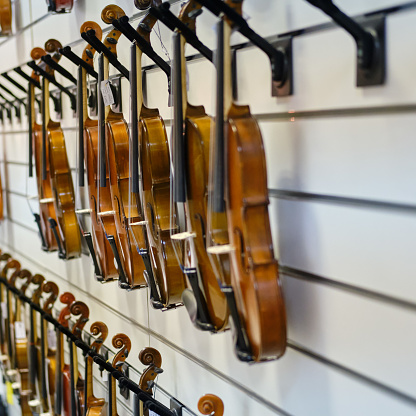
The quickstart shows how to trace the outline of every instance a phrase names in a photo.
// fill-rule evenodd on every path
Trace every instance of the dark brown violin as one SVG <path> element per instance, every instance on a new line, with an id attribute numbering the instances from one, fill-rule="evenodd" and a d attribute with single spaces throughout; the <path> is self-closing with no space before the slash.
<path id="1" fill-rule="evenodd" d="M 67 387 L 64 393 L 63 384 L 63 373 L 65 366 L 66 368 L 64 357 L 64 336 L 59 330 L 57 336 L 56 369 L 56 373 L 55 384 L 56 388 L 55 401 L 55 409 L 54 407 L 55 416 L 60 416 L 63 410 L 64 415 L 69 415 L 70 411 L 69 402 L 70 404 L 70 394 Z M 58 320 L 61 325 L 68 329 L 69 326 L 69 320 L 71 316 L 70 307 L 75 301 L 75 298 L 73 294 L 69 292 L 65 292 L 59 297 L 60 302 L 66 306 L 62 308 Z M 66 409 L 63 409 L 63 395 L 69 396 L 65 399 Z"/>
<path id="2" fill-rule="evenodd" d="M 153 273 L 157 286 L 159 301 L 164 307 L 175 306 L 182 302 L 181 296 L 185 288 L 185 279 L 177 259 L 171 239 L 170 208 L 170 156 L 168 140 L 164 122 L 160 115 L 158 109 L 150 109 L 144 106 L 141 77 L 141 70 L 142 52 L 137 44 L 137 104 L 139 124 L 139 141 L 141 162 L 142 192 L 145 222 L 132 222 L 130 226 L 135 238 L 138 249 L 148 247 Z M 157 20 L 148 12 L 138 26 L 137 31 L 150 45 L 150 33 Z M 160 0 L 154 0 L 148 3 L 155 5 L 160 4 Z"/>
<path id="3" fill-rule="evenodd" d="M 224 405 L 222 401 L 218 396 L 211 394 L 206 394 L 199 399 L 198 404 L 198 410 L 204 415 L 219 416 L 223 416 L 224 412 Z"/>
<path id="4" fill-rule="evenodd" d="M 226 299 L 218 284 L 217 278 L 206 250 L 206 241 L 208 193 L 209 163 L 209 155 L 211 131 L 214 126 L 212 119 L 206 114 L 203 106 L 195 106 L 190 104 L 187 99 L 185 50 L 186 40 L 180 33 L 174 33 L 174 53 L 175 71 L 180 72 L 180 79 L 175 76 L 175 82 L 181 83 L 175 89 L 175 132 L 178 137 L 174 142 L 175 168 L 177 179 L 181 177 L 186 178 L 186 184 L 178 185 L 177 190 L 178 195 L 181 189 L 186 188 L 186 198 L 184 190 L 177 200 L 185 204 L 185 213 L 187 220 L 186 242 L 188 257 L 188 267 L 197 269 L 197 284 L 191 280 L 192 275 L 187 274 L 190 286 L 194 291 L 194 296 L 202 298 L 199 304 L 199 315 L 196 319 L 210 325 L 209 329 L 214 332 L 226 329 L 228 321 L 228 309 Z M 190 29 L 196 33 L 196 19 L 202 6 L 194 0 L 189 0 L 183 5 L 178 18 Z M 181 165 L 179 156 L 183 154 L 185 158 L 185 162 Z M 202 295 L 197 293 L 201 284 L 204 290 Z M 203 328 L 202 324 L 196 325 Z M 206 307 L 206 312 L 202 309 Z"/>
<path id="5" fill-rule="evenodd" d="M 111 110 L 110 106 L 106 106 L 105 111 L 106 139 L 108 154 L 108 162 L 111 193 L 117 233 L 122 251 L 123 268 L 127 279 L 127 285 L 123 284 L 126 288 L 145 287 L 146 283 L 143 273 L 145 269 L 143 261 L 133 244 L 133 236 L 129 227 L 129 223 L 142 222 L 144 218 L 138 208 L 141 204 L 139 194 L 130 190 L 129 134 L 127 125 L 122 113 L 116 113 Z M 109 5 L 104 8 L 101 14 L 103 22 L 109 24 L 115 19 L 125 15 L 122 9 L 115 5 Z M 117 57 L 116 46 L 121 33 L 114 29 L 106 36 L 103 44 Z M 104 57 L 104 81 L 109 79 L 109 63 L 108 58 Z"/>
<path id="6" fill-rule="evenodd" d="M 209 236 L 211 245 L 208 250 L 212 254 L 217 255 L 223 268 L 228 267 L 228 260 L 224 262 L 224 254 L 229 256 L 231 267 L 231 283 L 224 280 L 224 273 L 218 276 L 222 281 L 222 288 L 226 294 L 236 331 L 236 349 L 238 357 L 245 361 L 262 361 L 279 358 L 284 353 L 286 346 L 286 318 L 283 298 L 279 280 L 278 265 L 274 257 L 268 210 L 269 201 L 268 197 L 266 165 L 262 137 L 258 124 L 251 114 L 248 106 L 237 105 L 232 99 L 230 35 L 232 30 L 232 24 L 223 17 L 218 24 L 217 81 L 217 123 L 211 163 L 213 187 Z M 241 15 L 242 11 L 242 1 L 226 0 L 226 3 Z M 227 225 L 223 220 L 225 211 L 227 215 Z"/>
<path id="7" fill-rule="evenodd" d="M 43 147 L 42 132 L 42 126 L 36 122 L 35 101 L 35 87 L 32 83 L 28 83 L 31 90 L 31 103 L 30 101 L 32 119 L 28 121 L 32 126 L 32 131 L 35 165 L 39 206 L 39 218 L 37 220 L 42 241 L 42 249 L 46 251 L 53 251 L 57 249 L 58 245 L 49 222 L 49 218 L 56 222 L 56 215 L 53 200 L 53 194 L 51 184 L 49 160 L 49 146 L 45 148 L 46 155 L 45 160 L 46 178 L 43 180 L 42 169 L 42 151 Z M 41 48 L 37 47 L 32 49 L 31 54 L 31 58 L 37 61 L 47 53 Z M 39 81 L 39 76 L 33 71 L 31 76 L 34 80 Z"/>
<path id="8" fill-rule="evenodd" d="M 49 153 L 50 175 L 53 194 L 53 201 L 56 214 L 59 236 L 62 245 L 59 255 L 62 258 L 68 259 L 79 257 L 81 253 L 81 238 L 78 221 L 75 211 L 75 197 L 71 171 L 69 165 L 66 148 L 64 135 L 59 122 L 52 121 L 50 116 L 49 97 L 49 81 L 43 77 L 42 82 L 42 89 L 44 113 L 43 119 L 47 130 L 47 145 Z M 53 54 L 53 58 L 57 61 L 61 57 L 56 51 L 63 47 L 56 39 L 50 39 L 45 44 L 45 50 L 49 53 Z M 53 76 L 53 71 L 47 66 L 48 72 Z"/>
<path id="9" fill-rule="evenodd" d="M 102 416 L 105 406 L 105 399 L 101 398 L 96 398 L 93 393 L 93 358 L 88 356 L 87 361 L 87 385 L 86 396 L 87 416 Z M 90 330 L 91 334 L 97 337 L 92 344 L 91 347 L 94 351 L 98 353 L 102 345 L 106 339 L 108 335 L 108 329 L 106 325 L 102 322 L 96 322 L 91 325 Z M 81 406 L 81 414 L 84 415 L 84 403 Z"/>
<path id="10" fill-rule="evenodd" d="M 104 281 L 114 280 L 118 278 L 118 273 L 115 263 L 114 255 L 105 234 L 115 236 L 117 232 L 113 215 L 98 216 L 98 212 L 107 212 L 112 211 L 112 203 L 109 183 L 107 181 L 107 186 L 99 189 L 98 176 L 98 147 L 99 143 L 98 128 L 98 121 L 91 119 L 88 115 L 88 108 L 87 71 L 82 67 L 83 109 L 84 143 L 84 150 L 88 187 L 91 216 L 91 225 L 95 251 L 99 262 L 101 277 Z M 81 26 L 81 33 L 93 29 L 97 38 L 101 40 L 102 34 L 101 28 L 96 22 L 88 21 Z M 84 50 L 81 58 L 92 67 L 95 49 L 88 44 Z M 118 251 L 121 252 L 120 248 L 118 243 Z M 100 196 L 98 199 L 98 192 Z"/>

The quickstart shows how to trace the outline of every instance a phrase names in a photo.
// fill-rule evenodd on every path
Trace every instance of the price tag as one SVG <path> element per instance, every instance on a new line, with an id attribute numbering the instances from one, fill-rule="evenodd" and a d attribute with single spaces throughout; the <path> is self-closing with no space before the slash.
<path id="1" fill-rule="evenodd" d="M 50 349 L 55 350 L 57 347 L 57 341 L 56 332 L 52 329 L 48 329 L 47 336 L 48 345 Z"/>
<path id="2" fill-rule="evenodd" d="M 161 416 L 159 414 L 151 410 L 149 410 L 149 416 Z"/>
<path id="3" fill-rule="evenodd" d="M 26 339 L 26 332 L 25 325 L 23 321 L 16 321 L 15 324 L 15 339 L 18 340 Z"/>
<path id="4" fill-rule="evenodd" d="M 9 405 L 13 405 L 14 404 L 13 399 L 13 392 L 12 383 L 8 381 L 6 381 L 6 398 L 7 402 Z"/>
<path id="5" fill-rule="evenodd" d="M 111 84 L 109 80 L 105 80 L 101 82 L 101 92 L 105 106 L 107 106 L 115 104 L 113 93 L 111 88 Z"/>
<path id="6" fill-rule="evenodd" d="M 7 315 L 7 303 L 5 302 L 1 302 L 1 308 L 3 319 L 6 319 Z"/>

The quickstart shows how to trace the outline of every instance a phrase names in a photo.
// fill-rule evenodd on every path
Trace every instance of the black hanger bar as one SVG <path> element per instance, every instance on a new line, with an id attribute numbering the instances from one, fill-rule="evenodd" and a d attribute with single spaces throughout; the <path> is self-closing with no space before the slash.
<path id="1" fill-rule="evenodd" d="M 156 53 L 150 44 L 130 25 L 128 16 L 122 16 L 121 18 L 113 20 L 112 24 L 115 28 L 121 32 L 132 42 L 136 41 L 141 51 L 154 61 L 157 66 L 164 71 L 168 78 L 170 80 L 171 69 L 168 63 Z"/>
<path id="2" fill-rule="evenodd" d="M 88 64 L 82 59 L 73 52 L 72 51 L 70 46 L 66 46 L 66 47 L 59 49 L 59 53 L 64 56 L 76 65 L 80 66 L 86 70 L 88 74 L 92 76 L 93 78 L 98 79 L 98 74 L 93 68 L 93 67 Z"/>
<path id="3" fill-rule="evenodd" d="M 129 79 L 129 71 L 124 67 L 113 53 L 95 36 L 95 30 L 91 29 L 86 32 L 81 33 L 81 37 L 85 40 L 98 52 L 104 54 L 112 65 L 127 79 Z"/>
<path id="4" fill-rule="evenodd" d="M 71 109 L 75 110 L 76 108 L 76 98 L 74 94 L 73 94 L 66 88 L 56 81 L 54 77 L 46 72 L 45 70 L 35 63 L 35 61 L 31 61 L 26 64 L 45 78 L 49 80 L 49 82 L 50 82 L 57 87 L 69 97 L 71 102 Z"/>
<path id="5" fill-rule="evenodd" d="M 12 84 L 19 89 L 24 92 L 27 93 L 27 90 L 15 80 L 8 75 L 7 72 L 3 72 L 5 73 L 0 74 Z"/>
<path id="6" fill-rule="evenodd" d="M 7 99 L 4 95 L 0 93 L 0 98 L 1 98 L 6 102 L 2 104 L 6 107 L 6 110 L 8 110 L 8 114 L 9 116 L 10 107 L 12 107 L 15 109 L 16 117 L 20 118 L 20 108 L 12 102 L 8 100 Z M 6 103 L 9 107 L 9 109 L 7 109 Z"/>
<path id="7" fill-rule="evenodd" d="M 187 42 L 197 50 L 206 58 L 213 63 L 213 53 L 211 49 L 210 49 L 202 43 L 194 32 L 190 29 L 177 17 L 170 11 L 170 3 L 164 2 L 159 7 L 150 7 L 150 13 L 156 17 L 167 26 L 170 30 L 174 31 L 176 29 L 180 31 L 181 35 L 185 38 Z"/>
<path id="8" fill-rule="evenodd" d="M 49 67 L 53 69 L 69 80 L 76 85 L 77 81 L 75 77 L 73 77 L 71 73 L 64 68 L 52 58 L 52 56 L 47 54 L 41 57 L 41 60 L 46 63 Z"/>
<path id="9" fill-rule="evenodd" d="M 26 103 L 22 99 L 18 97 L 10 90 L 6 87 L 1 84 L 0 85 L 0 89 L 3 89 L 6 93 L 10 95 L 21 104 L 25 106 L 26 106 Z"/>
<path id="10" fill-rule="evenodd" d="M 21 67 L 17 67 L 13 69 L 13 70 L 25 79 L 36 86 L 37 88 L 41 89 L 41 87 L 40 82 L 32 78 L 21 69 Z"/>
<path id="11" fill-rule="evenodd" d="M 34 116 L 34 114 L 32 114 L 32 106 L 31 104 L 33 91 L 30 84 L 29 83 L 28 90 L 28 110 L 27 114 L 28 118 L 29 142 L 28 146 L 29 154 L 29 177 L 33 177 L 33 143 L 32 136 L 33 132 L 32 125 L 32 120 Z M 43 238 L 42 233 L 41 236 Z"/>
<path id="12" fill-rule="evenodd" d="M 133 381 L 120 371 L 115 368 L 100 354 L 99 354 L 86 343 L 67 328 L 62 325 L 52 316 L 35 303 L 18 289 L 10 284 L 6 278 L 0 276 L 0 283 L 4 284 L 11 292 L 15 294 L 24 302 L 30 305 L 30 307 L 41 315 L 44 319 L 50 323 L 75 344 L 75 346 L 83 351 L 83 353 L 92 357 L 94 362 L 109 373 L 114 379 L 118 380 L 120 386 L 126 388 L 137 395 L 141 401 L 147 405 L 147 408 L 156 412 L 161 416 L 175 416 L 174 412 L 155 399 L 155 398 L 144 391 Z"/>
<path id="13" fill-rule="evenodd" d="M 79 186 L 84 188 L 84 130 L 83 115 L 84 111 L 83 104 L 84 106 L 83 97 L 83 69 L 80 65 L 77 70 L 78 83 L 77 94 L 77 105 L 78 129 L 78 147 L 79 145 L 78 154 L 79 152 L 78 158 L 79 180 Z"/>
<path id="14" fill-rule="evenodd" d="M 196 1 L 204 6 L 217 16 L 223 13 L 227 16 L 227 18 L 234 22 L 238 31 L 247 38 L 255 45 L 265 52 L 268 56 L 271 62 L 273 80 L 281 84 L 285 83 L 287 72 L 287 58 L 285 53 L 271 45 L 270 43 L 251 29 L 246 20 L 236 12 L 236 11 L 221 0 L 198 0 Z"/>

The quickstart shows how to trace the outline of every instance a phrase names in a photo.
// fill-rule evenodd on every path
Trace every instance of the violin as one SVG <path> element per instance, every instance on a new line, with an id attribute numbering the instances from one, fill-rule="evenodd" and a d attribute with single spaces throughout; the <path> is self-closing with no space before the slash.
<path id="1" fill-rule="evenodd" d="M 12 15 L 11 0 L 0 0 L 0 18 L 1 34 L 4 35 L 8 36 L 12 34 Z"/>
<path id="2" fill-rule="evenodd" d="M 142 222 L 144 219 L 140 211 L 141 204 L 139 194 L 130 190 L 129 132 L 127 124 L 122 113 L 114 113 L 109 106 L 105 107 L 106 144 L 110 185 L 113 209 L 118 238 L 121 246 L 123 267 L 127 282 L 119 282 L 121 287 L 133 289 L 146 286 L 146 282 L 143 274 L 145 267 L 143 260 L 132 244 L 133 236 L 129 227 L 129 223 Z M 101 17 L 104 23 L 110 24 L 113 20 L 125 15 L 124 11 L 117 5 L 109 5 L 102 10 Z M 117 53 L 116 46 L 121 33 L 114 29 L 105 37 L 104 44 L 116 57 Z M 109 72 L 109 63 L 108 58 L 103 56 L 103 81 L 108 80 Z"/>
<path id="3" fill-rule="evenodd" d="M 139 356 L 139 360 L 147 367 L 143 372 L 140 378 L 139 385 L 140 389 L 144 391 L 150 395 L 153 395 L 153 388 L 155 384 L 155 380 L 158 375 L 164 371 L 161 368 L 162 360 L 160 352 L 156 348 L 146 347 L 140 351 Z M 139 413 L 133 416 L 148 416 L 149 413 L 148 409 L 144 409 L 143 401 L 139 401 Z"/>
<path id="4" fill-rule="evenodd" d="M 144 247 L 146 239 L 154 277 L 157 285 L 158 297 L 163 307 L 174 307 L 182 302 L 181 296 L 185 288 L 185 279 L 177 259 L 171 239 L 170 208 L 170 160 L 169 145 L 164 122 L 157 109 L 149 109 L 144 105 L 141 77 L 141 71 L 142 51 L 137 43 L 136 59 L 137 77 L 137 91 L 133 91 L 137 96 L 137 103 L 139 130 L 140 161 L 142 181 L 142 193 L 145 222 L 145 227 L 134 223 L 130 225 L 136 241 L 138 250 Z M 157 20 L 148 12 L 137 26 L 137 31 L 146 41 L 150 46 L 150 33 Z M 159 4 L 160 0 L 152 0 L 153 5 Z"/>
<path id="5" fill-rule="evenodd" d="M 20 378 L 20 405 L 22 413 L 22 416 L 31 416 L 32 412 L 29 403 L 31 391 L 30 389 L 29 376 L 28 345 L 29 345 L 24 322 L 24 303 L 23 306 L 19 297 L 16 297 L 15 328 L 15 349 L 16 369 L 18 370 Z M 32 275 L 29 270 L 23 269 L 16 274 L 17 278 L 24 280 L 24 283 L 20 286 L 20 291 L 24 296 L 31 280 Z M 21 325 L 18 331 L 16 328 L 17 325 Z"/>
<path id="6" fill-rule="evenodd" d="M 211 394 L 206 394 L 199 399 L 198 404 L 198 410 L 204 415 L 219 416 L 223 416 L 224 412 L 224 405 L 222 401 L 218 396 Z"/>
<path id="7" fill-rule="evenodd" d="M 278 264 L 274 257 L 268 210 L 269 201 L 268 196 L 266 163 L 261 132 L 256 120 L 252 117 L 249 107 L 236 104 L 232 98 L 230 38 L 233 24 L 222 16 L 218 24 L 217 77 L 217 122 L 211 162 L 212 176 L 212 202 L 210 206 L 209 235 L 211 247 L 207 250 L 219 259 L 220 265 L 224 268 L 231 264 L 230 282 L 225 281 L 222 273 L 218 276 L 227 299 L 234 323 L 237 355 L 240 360 L 257 362 L 279 358 L 286 350 L 286 319 L 284 303 L 279 279 Z M 226 3 L 241 15 L 242 11 L 242 1 L 225 0 Z M 227 262 L 220 260 L 228 256 Z M 226 212 L 226 222 L 222 221 Z"/>
<path id="8" fill-rule="evenodd" d="M 5 330 L 3 324 L 3 323 L 7 316 L 3 316 L 3 311 L 1 307 L 0 309 L 0 343 L 1 361 L 4 361 L 6 359 L 7 355 L 6 356 L 7 350 L 7 340 Z M 7 253 L 2 253 L 0 249 L 0 261 L 3 262 L 7 262 L 11 257 L 11 255 Z M 0 284 L 0 302 L 3 303 L 4 301 L 4 295 L 3 286 L 4 285 Z"/>
<path id="9" fill-rule="evenodd" d="M 55 251 L 59 247 L 49 222 L 51 218 L 56 224 L 56 215 L 53 200 L 53 194 L 51 186 L 49 159 L 49 147 L 45 146 L 45 157 L 42 161 L 43 140 L 42 139 L 42 126 L 36 123 L 35 102 L 35 87 L 33 83 L 29 83 L 31 112 L 29 113 L 33 119 L 28 120 L 31 125 L 32 138 L 34 153 L 36 176 L 39 204 L 39 216 L 35 218 L 38 224 L 42 245 L 43 251 Z M 47 53 L 41 48 L 37 47 L 32 49 L 31 54 L 32 59 L 37 60 L 41 60 L 39 59 Z M 39 82 L 39 77 L 33 70 L 31 78 Z M 46 174 L 45 179 L 43 176 L 42 167 L 42 163 L 45 163 L 45 168 Z"/>
<path id="10" fill-rule="evenodd" d="M 131 342 L 128 336 L 124 334 L 120 333 L 113 336 L 112 343 L 113 347 L 119 350 L 117 354 L 113 357 L 112 365 L 115 369 L 121 371 L 122 366 L 129 354 L 131 349 Z M 107 416 L 118 416 L 117 411 L 117 403 L 116 388 L 116 384 L 113 377 L 109 374 L 109 401 L 106 407 L 106 413 L 103 413 Z"/>
<path id="11" fill-rule="evenodd" d="M 48 402 L 48 408 L 52 410 L 55 406 L 55 386 L 56 378 L 57 356 L 57 350 L 56 345 L 51 345 L 48 340 L 53 338 L 48 334 L 48 323 L 46 319 L 42 319 L 41 334 L 41 340 L 42 344 L 41 351 L 41 357 L 43 372 L 44 376 L 42 380 L 42 399 Z M 59 291 L 59 287 L 53 282 L 49 281 L 44 283 L 42 287 L 43 292 L 50 295 L 45 301 L 42 308 L 46 313 L 52 316 L 53 307 L 58 297 Z"/>
<path id="12" fill-rule="evenodd" d="M 73 0 L 47 0 L 48 7 L 48 11 L 50 12 L 57 13 L 70 13 L 73 7 Z"/>
<path id="13" fill-rule="evenodd" d="M 114 254 L 105 234 L 116 235 L 116 229 L 114 216 L 108 215 L 99 217 L 97 213 L 112 211 L 112 205 L 110 187 L 108 181 L 105 187 L 98 189 L 98 147 L 99 143 L 98 126 L 98 120 L 91 119 L 88 115 L 88 106 L 87 71 L 82 67 L 82 81 L 83 113 L 78 115 L 82 120 L 84 128 L 84 150 L 91 215 L 91 224 L 95 250 L 99 263 L 101 278 L 105 281 L 113 280 L 118 278 L 118 272 L 115 263 Z M 81 33 L 93 29 L 97 38 L 101 40 L 102 34 L 101 28 L 97 23 L 90 21 L 86 21 L 81 27 Z M 91 66 L 93 66 L 93 58 L 96 50 L 88 44 L 84 50 L 81 58 Z M 120 251 L 118 240 L 116 240 L 118 252 Z M 97 197 L 99 192 L 100 198 Z"/>
<path id="14" fill-rule="evenodd" d="M 51 185 L 53 193 L 53 200 L 59 233 L 58 241 L 59 257 L 65 259 L 69 259 L 81 256 L 81 237 L 77 217 L 75 211 L 75 197 L 71 172 L 68 161 L 64 135 L 59 122 L 52 121 L 50 116 L 49 99 L 49 81 L 42 77 L 42 85 L 43 107 L 44 111 L 43 118 L 44 125 L 46 128 L 46 136 L 49 155 Z M 50 53 L 54 53 L 53 58 L 57 61 L 61 56 L 55 52 L 63 46 L 56 39 L 50 39 L 45 44 L 45 50 Z M 54 71 L 47 67 L 48 72 L 52 75 Z"/>
<path id="15" fill-rule="evenodd" d="M 82 403 L 85 403 L 84 392 L 84 381 L 80 375 L 78 364 L 78 353 L 77 348 L 73 342 L 69 340 L 69 344 L 71 360 L 69 365 L 65 364 L 63 370 L 63 402 L 64 416 L 67 416 L 75 414 L 78 416 L 82 415 L 80 407 Z M 72 328 L 72 333 L 81 339 L 82 331 L 88 321 L 89 315 L 89 308 L 84 302 L 76 301 L 70 305 L 70 313 L 75 316 L 80 316 Z M 72 410 L 75 406 L 75 412 Z"/>
<path id="16" fill-rule="evenodd" d="M 64 337 L 61 331 L 57 331 L 56 365 L 55 384 L 56 387 L 55 392 L 55 406 L 54 408 L 55 416 L 60 416 L 63 408 L 63 372 L 65 368 L 64 351 Z M 75 301 L 75 298 L 73 294 L 69 292 L 65 292 L 59 298 L 60 302 L 65 305 L 62 309 L 58 318 L 59 323 L 67 329 L 69 326 L 69 320 L 71 316 L 70 307 Z M 65 393 L 68 396 L 65 400 L 66 408 L 64 412 L 67 416 L 70 411 L 68 403 L 70 403 L 70 394 L 66 388 Z"/>
<path id="17" fill-rule="evenodd" d="M 89 356 L 86 359 L 86 386 L 85 401 L 87 408 L 86 416 L 102 416 L 105 404 L 105 399 L 101 398 L 96 398 L 93 393 L 93 358 Z M 96 337 L 91 346 L 94 351 L 98 353 L 102 345 L 106 339 L 108 335 L 108 329 L 106 325 L 102 322 L 99 321 L 92 324 L 90 330 L 91 334 Z M 81 414 L 84 415 L 84 403 L 81 407 Z"/>
<path id="18" fill-rule="evenodd" d="M 214 124 L 211 118 L 207 115 L 203 106 L 193 106 L 187 100 L 185 51 L 186 39 L 177 31 L 174 35 L 174 58 L 175 72 L 181 75 L 175 78 L 175 97 L 175 127 L 174 154 L 176 179 L 185 178 L 184 183 L 178 183 L 177 192 L 177 201 L 184 203 L 188 230 L 187 237 L 188 252 L 194 253 L 190 256 L 190 266 L 197 269 L 196 282 L 191 281 L 192 274 L 187 274 L 195 298 L 200 297 L 199 308 L 199 316 L 190 318 L 198 321 L 197 326 L 202 329 L 209 329 L 214 332 L 226 329 L 228 321 L 228 312 L 227 301 L 218 284 L 216 275 L 206 250 L 206 241 L 208 196 L 209 160 L 210 139 Z M 190 29 L 196 34 L 196 17 L 202 12 L 201 5 L 194 0 L 189 0 L 183 5 L 178 18 Z M 204 290 L 203 294 L 199 294 L 200 281 Z M 200 324 L 210 324 L 205 328 Z"/>

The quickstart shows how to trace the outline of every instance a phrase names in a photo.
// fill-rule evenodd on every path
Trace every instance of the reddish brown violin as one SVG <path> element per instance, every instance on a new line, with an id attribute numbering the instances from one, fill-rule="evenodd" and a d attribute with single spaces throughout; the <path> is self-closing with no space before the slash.
<path id="1" fill-rule="evenodd" d="M 7 35 L 7 36 L 12 34 L 12 15 L 11 0 L 0 0 L 0 18 L 1 34 L 3 35 Z"/>
<path id="2" fill-rule="evenodd" d="M 130 178 L 129 143 L 128 127 L 122 113 L 114 113 L 109 106 L 105 107 L 106 141 L 108 150 L 109 174 L 113 208 L 118 238 L 122 249 L 123 267 L 127 280 L 127 284 L 123 283 L 122 287 L 128 288 L 143 287 L 147 285 L 143 274 L 145 267 L 142 259 L 133 244 L 133 236 L 129 228 L 129 223 L 142 222 L 144 218 L 138 208 L 141 204 L 138 193 L 130 192 L 129 182 Z M 101 16 L 104 23 L 110 24 L 115 19 L 125 15 L 122 9 L 115 5 L 109 5 L 103 9 Z M 104 44 L 113 54 L 117 55 L 116 45 L 121 34 L 118 30 L 112 30 L 104 40 Z M 109 65 L 108 58 L 104 57 L 104 81 L 108 79 L 109 73 Z"/>
<path id="3" fill-rule="evenodd" d="M 53 200 L 53 194 L 51 184 L 49 158 L 49 147 L 46 145 L 46 155 L 45 160 L 46 178 L 43 180 L 42 171 L 42 126 L 36 123 L 35 108 L 35 87 L 31 82 L 29 86 L 31 90 L 31 100 L 30 104 L 32 109 L 31 114 L 33 119 L 28 122 L 32 124 L 33 145 L 35 164 L 37 185 L 39 204 L 39 217 L 37 220 L 42 241 L 42 249 L 46 251 L 53 251 L 57 249 L 58 245 L 56 239 L 50 226 L 49 218 L 56 222 L 56 215 Z M 37 47 L 32 49 L 31 54 L 32 59 L 39 61 L 41 57 L 47 54 L 42 48 Z M 39 81 L 39 76 L 33 71 L 31 76 L 34 80 Z"/>
<path id="4" fill-rule="evenodd" d="M 98 121 L 89 118 L 87 100 L 88 95 L 87 90 L 87 71 L 82 67 L 83 106 L 84 144 L 85 163 L 86 167 L 91 217 L 92 233 L 94 241 L 94 246 L 100 268 L 101 278 L 105 281 L 113 280 L 118 278 L 118 273 L 115 263 L 114 254 L 105 234 L 116 236 L 116 227 L 113 215 L 105 215 L 99 216 L 98 213 L 103 213 L 112 211 L 112 203 L 109 183 L 107 180 L 107 185 L 98 189 L 98 147 L 99 143 L 98 128 Z M 101 39 L 102 35 L 101 27 L 97 23 L 90 21 L 86 21 L 81 27 L 81 33 L 94 29 L 96 38 Z M 93 57 L 95 53 L 95 49 L 87 45 L 82 54 L 82 59 L 93 67 Z M 120 246 L 116 238 L 117 250 L 121 253 Z M 108 172 L 108 162 L 106 171 Z"/>
<path id="5" fill-rule="evenodd" d="M 268 196 L 266 165 L 262 137 L 258 124 L 251 114 L 248 106 L 238 105 L 232 101 L 231 84 L 231 61 L 230 38 L 233 24 L 222 18 L 218 24 L 217 83 L 217 124 L 212 162 L 213 184 L 210 229 L 211 246 L 209 252 L 217 255 L 221 259 L 228 255 L 231 263 L 231 282 L 222 281 L 222 288 L 226 295 L 234 323 L 236 339 L 236 349 L 239 359 L 246 361 L 262 361 L 279 358 L 284 352 L 286 347 L 286 318 L 283 298 L 279 280 L 278 264 L 274 257 L 268 210 L 269 201 Z M 226 0 L 226 3 L 241 15 L 242 11 L 242 1 Z M 225 211 L 227 215 L 227 226 L 222 220 Z M 225 268 L 229 263 L 224 261 L 220 264 Z"/>

